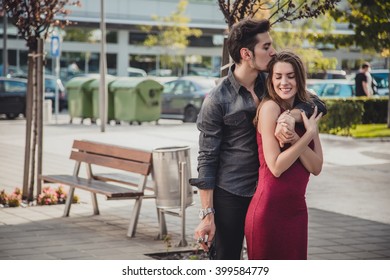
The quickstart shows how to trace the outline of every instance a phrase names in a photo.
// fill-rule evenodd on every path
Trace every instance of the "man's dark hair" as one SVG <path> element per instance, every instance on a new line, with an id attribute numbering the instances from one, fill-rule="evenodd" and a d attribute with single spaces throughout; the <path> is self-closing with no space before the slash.
<path id="1" fill-rule="evenodd" d="M 270 22 L 267 20 L 254 20 L 249 18 L 241 21 L 233 25 L 229 33 L 227 41 L 228 50 L 231 57 L 235 63 L 240 63 L 241 60 L 240 51 L 243 48 L 247 48 L 254 53 L 254 48 L 258 41 L 256 35 L 270 31 Z"/>

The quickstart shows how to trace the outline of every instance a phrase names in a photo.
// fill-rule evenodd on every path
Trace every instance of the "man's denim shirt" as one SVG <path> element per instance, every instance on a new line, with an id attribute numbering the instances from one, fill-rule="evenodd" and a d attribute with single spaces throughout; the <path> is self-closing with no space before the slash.
<path id="1" fill-rule="evenodd" d="M 200 132 L 199 141 L 198 172 L 200 176 L 191 183 L 201 189 L 212 189 L 217 186 L 233 194 L 246 197 L 252 196 L 255 190 L 257 181 L 259 164 L 256 137 L 256 129 L 253 124 L 253 120 L 256 113 L 257 107 L 249 91 L 238 83 L 233 74 L 235 64 L 229 70 L 228 76 L 221 81 L 210 93 L 205 100 L 200 111 L 197 122 L 197 126 Z M 256 94 L 260 101 L 265 90 L 265 78 L 262 74 L 258 76 L 255 84 Z"/>

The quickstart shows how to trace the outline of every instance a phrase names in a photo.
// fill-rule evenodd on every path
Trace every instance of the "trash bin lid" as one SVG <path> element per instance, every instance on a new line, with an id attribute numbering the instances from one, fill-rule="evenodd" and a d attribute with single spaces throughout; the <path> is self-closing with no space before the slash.
<path id="1" fill-rule="evenodd" d="M 112 89 L 113 88 L 133 88 L 146 79 L 145 77 L 121 77 L 117 79 L 111 84 Z"/>
<path id="2" fill-rule="evenodd" d="M 90 88 L 92 89 L 96 89 L 100 87 L 100 75 L 99 77 L 93 80 L 90 84 Z M 117 79 L 114 76 L 108 75 L 106 77 L 106 83 L 108 87 L 112 82 L 113 82 Z"/>
<path id="3" fill-rule="evenodd" d="M 95 77 L 75 77 L 71 79 L 66 83 L 66 88 L 67 90 L 74 89 L 79 89 L 86 86 L 86 85 L 95 80 Z"/>

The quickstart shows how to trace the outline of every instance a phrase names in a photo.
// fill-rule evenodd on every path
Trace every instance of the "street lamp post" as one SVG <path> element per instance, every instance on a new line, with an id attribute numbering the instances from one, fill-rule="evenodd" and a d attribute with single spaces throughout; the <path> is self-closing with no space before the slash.
<path id="1" fill-rule="evenodd" d="M 101 132 L 105 132 L 105 127 L 107 120 L 107 94 L 106 75 L 107 71 L 106 58 L 106 29 L 104 15 L 104 0 L 101 0 L 101 19 L 100 23 L 101 35 L 101 40 L 100 63 L 100 70 L 99 68 L 100 76 L 100 87 L 99 91 L 100 97 L 100 108 Z"/>

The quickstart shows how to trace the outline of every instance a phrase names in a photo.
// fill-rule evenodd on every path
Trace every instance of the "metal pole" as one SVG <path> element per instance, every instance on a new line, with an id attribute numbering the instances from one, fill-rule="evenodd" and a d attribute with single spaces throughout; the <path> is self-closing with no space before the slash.
<path id="1" fill-rule="evenodd" d="M 56 79 L 55 84 L 55 121 L 56 125 L 58 123 L 59 105 L 59 91 L 58 82 L 60 74 L 60 58 L 58 55 L 56 58 L 55 75 Z"/>
<path id="2" fill-rule="evenodd" d="M 100 112 L 101 128 L 101 132 L 105 132 L 105 127 L 107 120 L 107 90 L 106 79 L 105 81 L 107 71 L 106 60 L 106 29 L 104 15 L 104 0 L 101 0 L 101 20 L 100 24 L 101 34 L 101 40 L 100 63 L 100 87 L 99 91 L 100 97 Z"/>
<path id="3" fill-rule="evenodd" d="M 176 246 L 180 247 L 184 247 L 188 245 L 188 244 L 185 238 L 186 215 L 185 215 L 187 199 L 187 184 L 188 180 L 187 167 L 187 163 L 185 162 L 179 162 L 180 174 L 180 181 L 181 205 L 180 209 L 181 225 L 181 239 L 178 245 Z"/>
<path id="4" fill-rule="evenodd" d="M 7 16 L 6 12 L 3 12 L 3 72 L 3 76 L 7 76 L 8 72 L 8 58 L 7 39 Z"/>

